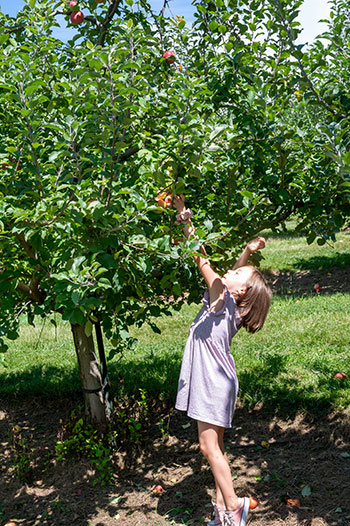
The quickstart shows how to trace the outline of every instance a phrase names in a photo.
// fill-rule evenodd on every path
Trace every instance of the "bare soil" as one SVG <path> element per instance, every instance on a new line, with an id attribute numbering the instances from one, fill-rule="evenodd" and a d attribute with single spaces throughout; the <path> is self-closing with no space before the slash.
<path id="1" fill-rule="evenodd" d="M 164 526 L 172 524 L 204 525 L 211 515 L 211 499 L 214 495 L 212 475 L 198 448 L 196 423 L 178 412 L 172 412 L 169 418 L 169 434 L 165 438 L 161 436 L 158 426 L 151 429 L 148 437 L 132 461 L 126 453 L 116 452 L 114 459 L 115 480 L 112 486 L 94 485 L 95 473 L 94 465 L 87 459 L 74 459 L 58 462 L 53 458 L 54 444 L 62 429 L 62 407 L 66 407 L 64 419 L 69 419 L 70 410 L 77 404 L 67 399 L 54 402 L 32 400 L 27 402 L 3 401 L 0 417 L 1 463 L 0 524 L 5 524 L 11 519 L 18 525 L 86 525 Z M 350 526 L 350 412 L 333 413 L 317 421 L 301 414 L 292 420 L 282 420 L 259 410 L 249 411 L 238 407 L 234 421 L 234 428 L 226 432 L 226 446 L 238 495 L 255 495 L 261 503 L 250 515 L 248 523 L 258 526 L 295 526 Z M 14 453 L 9 444 L 14 433 L 26 439 L 31 451 L 31 470 L 26 481 L 22 482 L 15 477 Z M 300 499 L 300 506 L 292 507 L 287 505 L 286 498 Z M 163 493 L 154 492 L 155 485 L 162 485 Z"/>

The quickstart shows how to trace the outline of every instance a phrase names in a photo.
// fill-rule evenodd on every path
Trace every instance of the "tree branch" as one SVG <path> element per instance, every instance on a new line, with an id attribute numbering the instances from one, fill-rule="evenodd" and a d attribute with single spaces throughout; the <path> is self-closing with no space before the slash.
<path id="1" fill-rule="evenodd" d="M 105 42 L 108 26 L 110 22 L 113 18 L 122 0 L 113 0 L 110 4 L 106 17 L 103 23 L 99 26 L 100 31 L 100 35 L 96 44 L 102 47 L 103 47 Z"/>

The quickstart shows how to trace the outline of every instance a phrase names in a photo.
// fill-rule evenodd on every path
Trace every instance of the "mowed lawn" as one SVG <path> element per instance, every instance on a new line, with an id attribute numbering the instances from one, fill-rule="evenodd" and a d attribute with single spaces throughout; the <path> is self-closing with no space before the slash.
<path id="1" fill-rule="evenodd" d="M 257 406 L 283 413 L 292 413 L 305 410 L 315 414 L 334 409 L 342 409 L 350 404 L 350 379 L 338 380 L 333 377 L 338 372 L 346 372 L 350 378 L 350 292 L 338 293 L 336 286 L 317 295 L 313 290 L 312 275 L 326 276 L 337 270 L 339 279 L 349 279 L 350 255 L 350 232 L 340 232 L 335 243 L 320 246 L 314 243 L 309 247 L 304 237 L 294 235 L 291 222 L 286 236 L 275 236 L 270 232 L 266 233 L 268 240 L 261 266 L 262 270 L 287 273 L 292 278 L 294 273 L 311 273 L 309 290 L 289 290 L 288 285 L 275 294 L 264 330 L 252 336 L 242 329 L 233 340 L 232 350 L 236 363 L 240 385 L 240 404 L 251 407 Z M 10 344 L 4 364 L 0 366 L 0 396 L 42 396 L 53 397 L 80 393 L 80 384 L 70 327 L 57 318 L 57 332 L 52 322 L 39 320 L 35 329 L 23 322 L 20 339 Z M 200 305 L 185 305 L 181 311 L 156 321 L 162 334 L 155 334 L 147 325 L 140 329 L 131 328 L 131 333 L 140 340 L 137 347 L 109 361 L 109 373 L 114 394 L 121 393 L 136 395 L 142 389 L 151 396 L 174 399 L 183 349 L 191 323 Z"/>

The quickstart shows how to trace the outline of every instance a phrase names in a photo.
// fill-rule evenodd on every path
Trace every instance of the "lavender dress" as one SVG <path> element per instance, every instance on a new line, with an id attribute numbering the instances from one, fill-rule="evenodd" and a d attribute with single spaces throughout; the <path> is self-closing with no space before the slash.
<path id="1" fill-rule="evenodd" d="M 205 292 L 203 299 L 203 306 L 191 326 L 184 352 L 178 386 L 177 398 L 175 407 L 180 410 L 187 411 L 187 415 L 191 418 L 222 427 L 228 428 L 232 427 L 232 419 L 236 403 L 238 391 L 238 383 L 234 360 L 230 352 L 230 345 L 233 337 L 240 327 L 240 316 L 234 299 L 225 286 L 224 305 L 218 312 L 209 312 L 209 290 Z"/>

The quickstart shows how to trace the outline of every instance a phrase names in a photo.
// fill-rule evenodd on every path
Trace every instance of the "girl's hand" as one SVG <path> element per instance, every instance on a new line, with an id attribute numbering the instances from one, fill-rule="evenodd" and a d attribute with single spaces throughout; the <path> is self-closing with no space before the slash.
<path id="1" fill-rule="evenodd" d="M 173 198 L 173 206 L 180 212 L 184 210 L 185 208 L 185 196 L 182 194 L 178 195 L 175 195 Z"/>
<path id="2" fill-rule="evenodd" d="M 252 253 L 262 249 L 265 247 L 265 238 L 259 236 L 248 243 L 247 246 L 248 250 Z"/>

